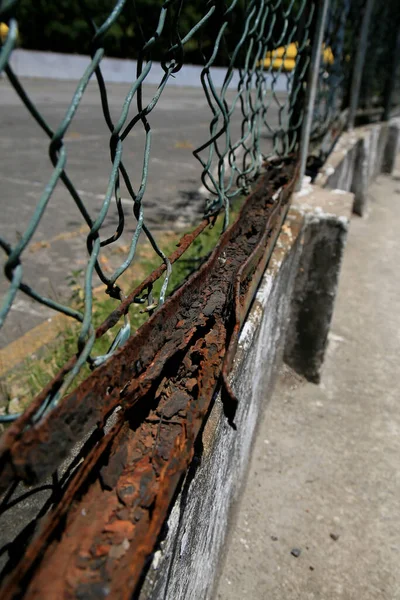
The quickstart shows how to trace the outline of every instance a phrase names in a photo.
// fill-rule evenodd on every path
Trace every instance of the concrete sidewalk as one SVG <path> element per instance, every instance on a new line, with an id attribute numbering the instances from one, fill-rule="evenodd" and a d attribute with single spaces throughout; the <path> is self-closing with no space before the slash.
<path id="1" fill-rule="evenodd" d="M 335 599 L 368 600 L 400 600 L 400 408 L 399 404 L 400 360 L 400 289 L 399 276 L 400 254 L 400 160 L 393 176 L 381 176 L 370 190 L 370 211 L 366 218 L 353 218 L 346 251 L 327 355 L 320 385 L 310 384 L 288 369 L 284 368 L 257 435 L 245 491 L 237 510 L 218 587 L 214 597 L 219 600 L 331 600 Z"/>

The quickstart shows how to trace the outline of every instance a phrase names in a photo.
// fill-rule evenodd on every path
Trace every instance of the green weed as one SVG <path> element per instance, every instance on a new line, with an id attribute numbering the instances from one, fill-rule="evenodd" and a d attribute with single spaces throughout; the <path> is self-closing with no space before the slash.
<path id="1" fill-rule="evenodd" d="M 34 397 L 45 387 L 62 367 L 76 352 L 76 342 L 80 329 L 80 323 L 72 323 L 58 334 L 52 343 L 43 348 L 34 355 L 30 357 L 0 380 L 0 411 L 14 413 L 25 409 Z M 192 244 L 179 260 L 174 263 L 166 295 L 172 294 L 192 273 L 196 271 L 214 248 L 221 234 L 223 219 L 220 215 L 213 228 L 207 228 Z M 161 260 L 151 249 L 147 241 L 138 247 L 136 263 L 123 276 L 124 289 L 134 289 L 141 281 L 137 274 L 150 273 L 161 264 Z M 92 319 L 94 328 L 98 327 L 117 306 L 115 299 L 94 294 Z M 84 306 L 84 294 L 82 286 L 83 270 L 74 270 L 68 278 L 68 284 L 70 291 L 70 305 L 82 312 Z M 106 354 L 121 325 L 120 322 L 95 342 L 91 355 L 98 356 Z M 148 319 L 148 314 L 143 309 L 143 305 L 132 304 L 129 311 L 132 334 Z M 159 243 L 164 253 L 168 256 L 175 250 L 177 235 L 163 234 Z M 89 365 L 84 365 L 74 383 L 76 386 L 90 374 Z M 163 281 L 163 277 L 153 285 L 153 297 L 158 299 Z M 235 201 L 232 211 L 232 217 L 236 216 L 243 199 Z"/>

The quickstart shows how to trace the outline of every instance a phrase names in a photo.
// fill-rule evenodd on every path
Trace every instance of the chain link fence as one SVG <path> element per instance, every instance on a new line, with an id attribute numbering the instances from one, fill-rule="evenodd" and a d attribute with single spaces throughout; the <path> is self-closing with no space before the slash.
<path id="1" fill-rule="evenodd" d="M 75 25 L 79 22 L 79 47 L 90 49 L 91 59 L 56 127 L 51 126 L 29 95 L 24 81 L 19 78 L 11 66 L 12 53 L 18 44 L 18 30 L 27 31 L 28 2 L 1 0 L 0 21 L 7 25 L 7 33 L 2 35 L 0 66 L 28 113 L 48 140 L 48 153 L 53 172 L 37 201 L 31 220 L 25 223 L 17 241 L 1 237 L 0 244 L 4 254 L 4 273 L 9 283 L 0 311 L 0 327 L 10 316 L 10 309 L 22 293 L 36 302 L 68 317 L 74 325 L 75 344 L 68 361 L 56 378 L 56 385 L 50 384 L 40 407 L 30 420 L 35 423 L 57 405 L 80 373 L 98 368 L 126 343 L 136 327 L 132 323 L 132 312 L 139 309 L 144 318 L 160 308 L 174 287 L 170 285 L 175 262 L 219 215 L 223 215 L 223 231 L 229 226 L 232 201 L 248 194 L 267 161 L 281 159 L 299 160 L 301 153 L 313 154 L 318 167 L 329 152 L 346 124 L 346 111 L 351 100 L 355 65 L 360 54 L 361 32 L 368 2 L 364 0 L 331 0 L 320 3 L 303 0 L 244 0 L 197 2 L 167 0 L 153 3 L 151 20 L 142 3 L 106 2 L 99 7 L 93 2 L 80 0 L 72 20 Z M 174 77 L 184 66 L 186 54 L 200 63 L 199 92 L 206 100 L 209 110 L 208 133 L 204 127 L 204 141 L 192 152 L 198 163 L 197 177 L 206 195 L 204 219 L 194 233 L 179 242 L 179 250 L 170 256 L 161 247 L 147 222 L 149 166 L 154 141 L 152 118 L 165 91 Z M 85 249 L 87 260 L 79 303 L 44 295 L 39 288 L 25 282 L 24 259 L 51 201 L 56 187 L 61 184 L 65 187 L 87 230 Z M 108 185 L 98 212 L 91 211 L 69 171 L 65 140 L 91 80 L 97 82 L 98 100 L 109 135 L 109 168 Z M 398 33 L 392 22 L 399 22 L 399 9 L 396 2 L 387 2 L 383 8 L 377 2 L 369 29 L 368 46 L 362 55 L 363 73 L 357 97 L 359 114 L 366 118 L 387 116 L 398 104 Z M 132 41 L 132 54 L 136 59 L 137 68 L 117 118 L 112 117 L 109 101 L 110 89 L 103 77 L 102 64 L 109 41 L 119 27 Z M 134 262 L 139 242 L 144 236 L 161 266 L 132 290 L 122 278 Z M 136 225 L 122 259 L 111 274 L 103 267 L 102 256 L 107 247 L 119 244 L 133 218 Z M 114 304 L 106 320 L 98 326 L 93 317 L 93 289 L 99 282 Z M 141 175 L 133 178 L 131 166 L 124 158 L 124 145 L 130 139 L 143 149 Z M 304 123 L 312 91 L 309 85 L 313 72 L 317 75 L 310 123 Z M 147 85 L 147 79 L 161 65 L 161 75 L 156 88 Z M 105 234 L 105 221 L 112 214 L 117 225 L 112 235 Z M 97 342 L 107 334 L 110 338 L 111 323 L 114 333 L 107 350 Z M 6 411 L 0 418 L 3 423 L 14 421 L 20 415 Z M 222 85 L 217 83 L 215 72 L 216 67 L 225 69 Z M 307 145 L 299 143 L 307 125 L 311 130 Z M 127 195 L 131 203 L 129 211 L 122 202 L 122 195 Z M 324 42 L 314 53 L 321 33 Z"/>
<path id="2" fill-rule="evenodd" d="M 314 110 L 309 161 L 310 171 L 313 175 L 328 156 L 340 134 L 346 127 L 381 119 L 388 119 L 399 107 L 398 89 L 399 85 L 399 74 L 398 59 L 400 42 L 398 38 L 399 22 L 399 12 L 398 3 L 390 1 L 383 5 L 375 1 L 359 0 L 330 0 L 324 30 L 324 39 L 321 58 Z M 353 94 L 355 112 L 353 116 L 348 115 Z M 364 26 L 366 35 L 366 43 L 362 40 Z M 361 79 L 357 83 L 357 72 Z"/>
<path id="3" fill-rule="evenodd" d="M 354 38 L 348 40 L 349 24 L 354 22 L 350 16 L 351 0 L 332 0 L 329 4 L 326 20 L 317 87 L 314 113 L 311 134 L 312 140 L 317 143 L 322 140 L 342 111 L 346 86 L 349 80 L 348 73 L 350 63 L 353 58 L 356 44 Z"/>
<path id="4" fill-rule="evenodd" d="M 200 78 L 202 90 L 209 107 L 209 132 L 204 131 L 204 143 L 192 152 L 200 164 L 198 176 L 208 194 L 204 216 L 208 224 L 222 210 L 224 214 L 224 229 L 228 226 L 230 205 L 234 198 L 247 193 L 269 155 L 285 157 L 298 150 L 299 133 L 302 122 L 302 112 L 299 108 L 302 86 L 298 68 L 305 72 L 308 63 L 301 58 L 306 54 L 313 11 L 305 2 L 234 1 L 227 5 L 218 1 L 196 4 L 198 19 L 190 28 L 182 16 L 184 4 L 181 0 L 167 0 L 156 5 L 158 16 L 152 31 L 137 10 L 132 12 L 132 24 L 137 34 L 137 70 L 117 119 L 112 119 L 108 97 L 108 90 L 101 71 L 105 40 L 127 7 L 125 0 L 118 0 L 102 23 L 96 9 L 83 2 L 79 3 L 90 37 L 91 61 L 78 84 L 65 114 L 54 130 L 31 99 L 9 63 L 18 35 L 18 1 L 1 2 L 0 20 L 7 21 L 9 30 L 1 51 L 0 66 L 32 118 L 49 140 L 49 158 L 53 167 L 53 172 L 37 204 L 32 218 L 14 245 L 8 240 L 1 238 L 0 243 L 6 257 L 4 272 L 10 283 L 0 313 L 0 325 L 5 321 L 18 294 L 22 293 L 79 323 L 73 364 L 65 370 L 61 382 L 50 392 L 33 418 L 34 423 L 58 403 L 85 364 L 94 370 L 126 342 L 132 332 L 129 311 L 130 304 L 146 305 L 145 311 L 150 314 L 164 303 L 172 270 L 172 261 L 161 249 L 146 222 L 146 186 L 148 182 L 152 140 L 151 117 L 170 80 L 183 66 L 186 46 L 195 44 L 203 62 Z M 88 259 L 85 272 L 83 305 L 81 310 L 43 294 L 24 281 L 24 254 L 40 224 L 56 187 L 62 181 L 88 229 L 86 244 Z M 71 126 L 91 78 L 96 80 L 105 123 L 109 130 L 110 164 L 109 182 L 99 214 L 92 214 L 68 170 L 68 157 L 64 139 Z M 124 308 L 117 314 L 124 320 L 107 352 L 99 355 L 95 352 L 96 331 L 93 322 L 93 289 L 95 278 L 102 283 L 108 295 Z M 163 264 L 156 276 L 133 292 L 120 286 L 121 277 L 135 259 L 139 237 L 144 234 Z M 121 202 L 122 190 L 128 193 L 136 225 L 125 258 L 112 274 L 106 273 L 101 262 L 102 251 L 107 246 L 118 243 L 126 226 L 127 216 Z M 141 137 L 144 150 L 141 177 L 134 181 L 123 157 L 124 142 L 132 135 Z M 272 63 L 265 65 L 265 54 L 281 44 L 297 43 L 298 51 L 293 70 L 288 71 Z M 161 60 L 162 74 L 156 90 L 149 95 L 146 80 L 153 67 L 152 55 L 154 50 Z M 115 233 L 106 238 L 102 232 L 106 217 L 115 213 L 117 221 Z M 223 64 L 226 69 L 222 87 L 216 88 L 212 67 Z M 156 298 L 153 285 L 163 272 L 164 278 Z M 262 149 L 262 134 L 265 130 L 273 142 Z M 233 37 L 231 30 L 240 18 L 240 36 Z M 7 414 L 0 417 L 3 422 L 15 420 L 18 414 Z M 274 105 L 278 116 L 273 124 L 268 117 Z M 278 80 L 283 87 L 287 93 L 279 94 L 276 89 Z M 233 117 L 239 120 L 239 127 L 233 127 Z"/>
<path id="5" fill-rule="evenodd" d="M 18 96 L 22 129 L 29 121 L 47 142 L 49 179 L 30 190 L 28 212 L 16 206 L 15 233 L 10 226 L 1 240 L 5 292 L 0 309 L 0 328 L 14 318 L 12 309 L 23 296 L 63 317 L 63 331 L 22 369 L 4 376 L 0 422 L 4 432 L 0 444 L 1 576 L 10 576 L 16 586 L 30 579 L 49 542 L 60 534 L 68 511 L 96 471 L 116 449 L 116 461 L 100 473 L 102 489 L 113 489 L 120 462 L 118 451 L 143 427 L 143 442 L 160 470 L 173 456 L 175 482 L 185 473 L 195 440 L 218 385 L 223 379 L 224 411 L 231 426 L 237 405 L 227 378 L 241 325 L 286 214 L 290 194 L 306 173 L 315 175 L 345 127 L 389 117 L 400 109 L 399 6 L 394 0 L 381 5 L 371 0 L 143 0 L 65 0 L 47 5 L 29 0 L 0 0 L 0 86 Z M 201 185 L 204 213 L 183 236 L 173 233 L 173 244 L 166 245 L 149 220 L 150 209 L 163 215 L 165 198 L 155 199 L 150 184 L 160 175 L 149 167 L 161 140 L 175 136 L 173 128 L 159 129 L 166 119 L 160 108 L 164 100 L 200 99 L 206 110 L 198 116 L 201 141 L 192 148 L 194 183 L 185 200 L 190 203 Z M 25 43 L 31 49 L 87 52 L 90 56 L 72 95 L 63 96 L 63 110 L 54 124 L 29 91 L 31 84 L 13 69 L 13 51 Z M 81 235 L 74 240 L 83 272 L 68 264 L 73 294 L 44 294 L 41 282 L 46 275 L 45 264 L 31 277 L 29 256 L 44 220 L 61 209 L 59 189 L 70 204 L 61 215 L 78 214 Z M 89 92 L 96 100 L 107 137 L 94 142 L 93 152 L 107 151 L 106 185 L 96 202 L 90 202 L 71 164 L 73 127 Z M 105 81 L 105 55 L 134 58 L 136 68 L 117 108 L 113 84 Z M 168 99 L 168 91 L 184 68 L 193 61 L 197 66 L 195 92 L 182 88 Z M 13 377 L 20 381 L 27 375 L 37 381 L 16 410 L 7 387 Z M 166 445 L 156 448 L 165 421 L 186 435 L 167 455 Z M 7 159 L 15 163 L 17 172 L 28 171 L 41 152 L 25 163 L 12 146 Z M 91 113 L 86 109 L 84 121 L 87 131 L 94 134 Z M 69 582 L 79 587 L 82 563 Z M 37 377 L 37 362 L 47 365 L 43 377 Z M 98 290 L 108 297 L 99 312 Z M 109 250 L 115 250 L 111 269 L 108 262 Z M 4 595 L 12 588 L 7 579 Z M 11 204 L 6 197 L 3 211 Z"/>

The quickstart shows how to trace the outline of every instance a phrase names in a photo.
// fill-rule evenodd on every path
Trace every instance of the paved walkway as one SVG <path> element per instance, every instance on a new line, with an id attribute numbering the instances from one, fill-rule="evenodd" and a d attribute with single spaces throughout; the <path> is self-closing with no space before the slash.
<path id="1" fill-rule="evenodd" d="M 400 255 L 400 161 L 393 177 L 381 177 L 370 189 L 370 213 L 365 219 L 353 217 L 343 268 L 326 361 L 320 386 L 309 384 L 285 367 L 261 424 L 255 446 L 246 488 L 233 529 L 225 564 L 215 598 L 219 600 L 337 600 L 400 600 L 400 288 L 399 277 Z"/>

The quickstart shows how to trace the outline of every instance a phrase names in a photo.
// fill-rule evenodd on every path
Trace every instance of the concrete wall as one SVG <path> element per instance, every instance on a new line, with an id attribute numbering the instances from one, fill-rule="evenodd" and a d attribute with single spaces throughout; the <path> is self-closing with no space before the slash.
<path id="1" fill-rule="evenodd" d="M 353 192 L 355 196 L 353 209 L 356 214 L 363 216 L 367 210 L 367 191 L 370 183 L 380 172 L 391 173 L 394 167 L 394 160 L 399 149 L 400 131 L 400 118 L 395 118 L 388 122 L 375 124 L 359 128 L 342 134 L 332 153 L 316 179 L 316 185 L 333 189 L 340 189 Z"/>
<path id="2" fill-rule="evenodd" d="M 280 363 L 290 305 L 290 296 L 294 281 L 301 249 L 299 233 L 303 223 L 303 217 L 295 216 L 288 233 L 281 236 L 278 243 L 283 247 L 275 255 L 265 275 L 248 319 L 242 333 L 234 370 L 233 385 L 240 402 L 235 418 L 237 430 L 232 430 L 224 416 L 220 399 L 216 400 L 197 448 L 197 455 L 168 521 L 168 533 L 155 557 L 142 593 L 141 598 L 199 600 L 210 596 L 228 523 L 229 509 L 239 490 L 245 474 L 253 436 L 260 413 L 273 383 L 276 365 Z"/>
<path id="3" fill-rule="evenodd" d="M 295 197 L 296 207 L 306 217 L 306 225 L 304 229 L 301 258 L 295 284 L 291 308 L 291 317 L 287 331 L 284 360 L 296 371 L 314 383 L 319 383 L 321 370 L 323 364 L 339 278 L 342 259 L 347 237 L 348 221 L 354 200 L 353 195 L 337 189 L 329 192 L 317 187 L 310 186 L 307 191 L 307 202 L 303 204 L 301 192 Z"/>
<path id="4" fill-rule="evenodd" d="M 11 65 L 17 76 L 50 79 L 79 81 L 90 62 L 90 57 L 78 55 L 17 49 L 13 53 L 11 59 Z M 107 83 L 132 83 L 136 78 L 137 60 L 105 58 L 101 62 L 103 77 Z M 200 75 L 202 70 L 201 66 L 191 65 L 184 65 L 181 70 L 169 79 L 168 86 L 201 87 Z M 160 63 L 154 62 L 150 71 L 145 80 L 147 84 L 159 85 L 164 74 Z M 226 68 L 212 67 L 211 72 L 215 86 L 218 88 L 222 87 L 226 72 Z M 279 92 L 287 92 L 287 78 L 284 74 L 274 79 L 274 89 Z M 229 85 L 229 89 L 237 89 L 239 74 L 235 72 Z"/>
<path id="5" fill-rule="evenodd" d="M 296 326 L 296 308 L 292 301 L 298 287 L 297 277 L 303 260 L 315 246 L 310 243 L 316 228 L 319 232 L 319 242 L 325 243 L 327 250 L 325 259 L 332 267 L 333 277 L 324 285 L 331 303 L 323 304 L 318 316 L 324 321 L 324 332 L 329 326 L 343 248 L 337 249 L 338 240 L 335 231 L 340 230 L 340 243 L 344 244 L 354 195 L 326 190 L 316 190 L 310 186 L 297 194 L 272 256 L 242 333 L 232 376 L 233 386 L 239 400 L 239 406 L 235 419 L 238 429 L 232 430 L 224 416 L 218 396 L 197 445 L 197 452 L 182 489 L 174 505 L 140 593 L 140 600 L 199 600 L 212 598 L 213 588 L 228 527 L 231 510 L 243 484 L 257 422 L 267 403 L 275 381 L 275 374 L 283 359 L 290 322 Z M 324 276 L 325 270 L 321 263 L 321 268 L 314 276 L 313 285 L 319 286 L 317 276 Z M 328 308 L 325 318 L 322 313 Z"/>
<path id="6" fill-rule="evenodd" d="M 201 436 L 197 442 L 197 451 L 181 491 L 174 504 L 138 596 L 142 600 L 212 600 L 214 586 L 233 508 L 246 476 L 246 469 L 258 420 L 268 401 L 275 379 L 275 373 L 284 358 L 295 370 L 313 381 L 318 381 L 327 341 L 348 227 L 352 210 L 365 211 L 368 184 L 380 171 L 391 171 L 399 143 L 399 120 L 386 124 L 378 124 L 344 134 L 314 185 L 306 179 L 301 190 L 294 197 L 292 206 L 242 333 L 233 372 L 233 385 L 239 399 L 236 431 L 230 428 L 223 414 L 220 401 L 217 397 Z"/>

